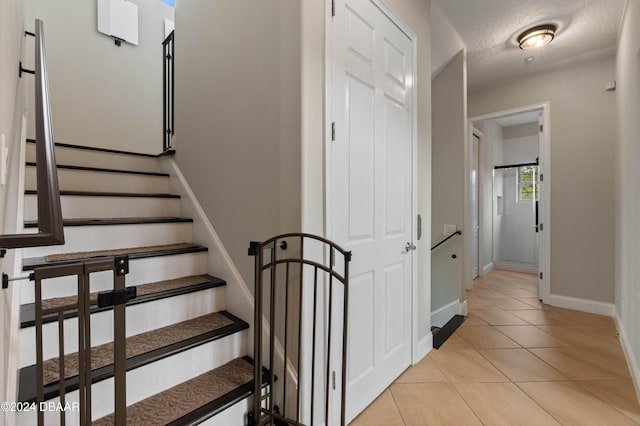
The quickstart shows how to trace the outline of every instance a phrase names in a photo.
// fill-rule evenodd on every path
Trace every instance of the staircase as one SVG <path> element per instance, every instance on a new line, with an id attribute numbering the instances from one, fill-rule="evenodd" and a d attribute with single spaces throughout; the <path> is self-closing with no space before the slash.
<path id="1" fill-rule="evenodd" d="M 28 271 L 38 267 L 64 264 L 122 254 L 128 254 L 130 272 L 126 277 L 126 286 L 137 286 L 137 297 L 126 304 L 127 425 L 177 425 L 198 423 L 229 426 L 246 424 L 247 398 L 252 392 L 253 365 L 247 356 L 248 324 L 225 309 L 225 281 L 209 274 L 207 247 L 192 243 L 193 219 L 182 217 L 180 196 L 170 194 L 170 175 L 159 171 L 159 160 L 155 156 L 58 144 L 56 150 L 66 245 L 24 249 L 23 270 Z M 113 308 L 99 308 L 96 302 L 98 292 L 112 289 L 111 275 L 99 273 L 91 279 L 92 418 L 96 424 L 113 424 L 114 397 L 113 338 Z M 21 288 L 19 374 L 19 401 L 36 401 L 34 285 L 30 283 Z M 43 317 L 43 339 L 45 400 L 59 402 L 58 316 L 54 314 Z M 71 308 L 64 311 L 65 365 L 66 402 L 78 400 L 77 311 Z M 76 304 L 76 279 L 60 278 L 43 282 L 43 307 L 56 307 Z M 25 230 L 37 230 L 34 143 L 27 143 L 25 207 Z M 35 412 L 20 412 L 16 424 L 36 424 Z M 59 413 L 45 413 L 45 424 L 59 423 Z M 76 412 L 69 412 L 66 419 L 68 424 L 77 424 Z"/>

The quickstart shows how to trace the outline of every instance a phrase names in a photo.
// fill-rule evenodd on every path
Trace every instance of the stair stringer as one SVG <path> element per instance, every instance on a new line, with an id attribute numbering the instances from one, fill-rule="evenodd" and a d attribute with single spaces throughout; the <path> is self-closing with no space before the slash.
<path id="1" fill-rule="evenodd" d="M 193 242 L 208 247 L 208 259 L 210 271 L 214 271 L 219 276 L 224 277 L 227 283 L 226 290 L 226 300 L 227 308 L 250 325 L 249 336 L 253 336 L 254 324 L 254 296 L 230 256 L 183 174 L 174 158 L 164 157 L 160 164 L 161 171 L 170 173 L 170 192 L 181 196 L 181 207 L 183 214 L 193 219 Z M 286 378 L 288 384 L 298 387 L 298 376 L 295 365 L 287 358 L 287 371 Z M 276 338 L 275 347 L 275 355 L 278 359 L 277 365 L 282 365 L 284 358 L 284 348 L 280 340 Z M 268 318 L 263 317 L 263 335 L 269 336 Z M 251 337 L 247 345 L 250 354 L 253 354 L 253 340 Z M 275 371 L 276 375 L 282 377 L 282 371 Z"/>

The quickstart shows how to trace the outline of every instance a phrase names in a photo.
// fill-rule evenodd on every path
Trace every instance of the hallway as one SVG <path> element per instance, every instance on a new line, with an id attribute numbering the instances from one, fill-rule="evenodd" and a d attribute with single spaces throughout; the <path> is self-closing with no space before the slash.
<path id="1" fill-rule="evenodd" d="M 474 290 L 468 292 L 469 318 L 439 350 L 434 350 L 417 365 L 410 368 L 350 424 L 355 426 L 374 425 L 554 425 L 640 425 L 640 407 L 612 318 L 543 305 L 538 301 L 536 276 L 504 271 L 495 271 L 474 281 Z"/>

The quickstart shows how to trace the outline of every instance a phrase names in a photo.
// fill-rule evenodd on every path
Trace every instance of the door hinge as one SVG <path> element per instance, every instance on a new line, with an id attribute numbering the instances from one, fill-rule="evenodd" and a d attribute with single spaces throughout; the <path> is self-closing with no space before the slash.
<path id="1" fill-rule="evenodd" d="M 332 386 L 333 390 L 336 390 L 336 374 L 335 370 L 333 371 L 332 372 Z"/>
<path id="2" fill-rule="evenodd" d="M 544 227 L 543 229 L 543 225 L 541 222 L 539 225 L 539 230 L 542 231 L 543 231 Z"/>
<path id="3" fill-rule="evenodd" d="M 332 122 L 331 127 L 331 140 L 334 141 L 336 140 L 336 127 L 335 122 Z"/>
<path id="4" fill-rule="evenodd" d="M 542 172 L 539 176 L 539 179 L 541 182 L 545 180 L 544 179 Z"/>
<path id="5" fill-rule="evenodd" d="M 540 132 L 543 132 L 543 124 L 540 124 L 539 128 Z"/>
<path id="6" fill-rule="evenodd" d="M 540 272 L 539 275 L 539 276 L 542 281 L 543 277 L 543 272 Z"/>
<path id="7" fill-rule="evenodd" d="M 333 0 L 331 1 L 331 5 L 332 11 L 331 10 L 332 15 L 330 16 L 335 17 L 336 15 L 336 9 L 335 0 Z"/>

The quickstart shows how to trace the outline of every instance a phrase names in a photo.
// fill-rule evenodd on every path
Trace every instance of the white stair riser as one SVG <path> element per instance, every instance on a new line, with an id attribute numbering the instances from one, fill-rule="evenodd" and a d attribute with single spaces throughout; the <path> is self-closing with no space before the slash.
<path id="1" fill-rule="evenodd" d="M 145 366 L 127 372 L 127 405 L 131 405 L 152 395 L 218 367 L 246 353 L 246 341 L 248 336 L 246 330 L 175 355 Z M 114 381 L 112 377 L 92 385 L 92 419 L 96 420 L 114 411 Z M 18 415 L 16 424 L 21 425 L 35 424 L 35 412 L 25 412 Z M 59 424 L 59 413 L 45 413 L 45 424 Z M 67 418 L 67 424 L 79 424 L 79 412 L 72 412 Z M 74 391 L 66 395 L 67 401 L 78 401 L 78 392 Z M 58 398 L 49 401 L 59 402 Z"/>
<path id="2" fill-rule="evenodd" d="M 169 193 L 169 178 L 165 176 L 159 176 L 91 171 L 58 168 L 58 180 L 60 190 L 87 191 L 115 192 L 136 193 Z M 32 190 L 37 189 L 36 178 L 36 168 L 31 166 L 27 166 L 25 176 L 25 189 Z"/>
<path id="3" fill-rule="evenodd" d="M 130 271 L 126 278 L 126 285 L 130 286 L 177 278 L 185 276 L 205 274 L 208 272 L 207 263 L 207 252 L 199 252 L 197 253 L 188 253 L 177 255 L 152 257 L 130 260 Z M 56 297 L 63 297 L 77 294 L 77 279 L 73 276 L 44 280 L 42 284 L 42 295 L 44 299 Z M 99 272 L 90 275 L 90 287 L 92 292 L 104 291 L 113 288 L 113 272 Z M 20 293 L 21 304 L 34 303 L 34 282 L 24 282 L 20 288 Z"/>
<path id="4" fill-rule="evenodd" d="M 126 307 L 126 336 L 131 336 L 191 319 L 213 312 L 222 311 L 225 307 L 225 295 L 224 286 L 206 290 Z M 113 341 L 113 311 L 106 311 L 91 315 L 91 343 L 95 346 Z M 35 327 L 20 329 L 20 367 L 35 364 Z M 50 359 L 59 356 L 58 339 L 58 322 L 43 324 L 43 359 Z M 73 353 L 78 351 L 78 322 L 77 318 L 66 319 L 64 324 L 65 353 Z"/>
<path id="5" fill-rule="evenodd" d="M 199 424 L 202 426 L 243 426 L 247 425 L 247 416 L 252 407 L 251 405 L 252 397 L 248 397 L 240 401 L 209 419 Z"/>
<path id="6" fill-rule="evenodd" d="M 88 150 L 83 150 L 71 148 L 55 147 L 56 164 L 75 165 L 89 167 L 108 168 L 137 171 L 152 172 L 156 172 L 158 167 L 158 161 L 155 157 L 137 156 Z M 29 142 L 26 147 L 26 161 L 31 162 L 35 162 L 35 145 Z"/>
<path id="7" fill-rule="evenodd" d="M 180 199 L 174 198 L 136 197 L 86 196 L 74 196 L 62 195 L 61 199 L 63 218 L 112 218 L 135 217 L 175 217 L 180 215 Z M 25 220 L 37 220 L 37 195 L 25 195 Z"/>
<path id="8" fill-rule="evenodd" d="M 117 249 L 118 248 L 150 246 L 172 244 L 184 242 L 191 242 L 192 234 L 192 223 L 186 222 L 182 223 L 171 223 L 149 224 L 94 226 L 73 226 L 64 228 L 65 244 L 56 246 L 27 248 L 23 250 L 24 257 L 42 257 L 47 255 L 88 251 Z"/>

